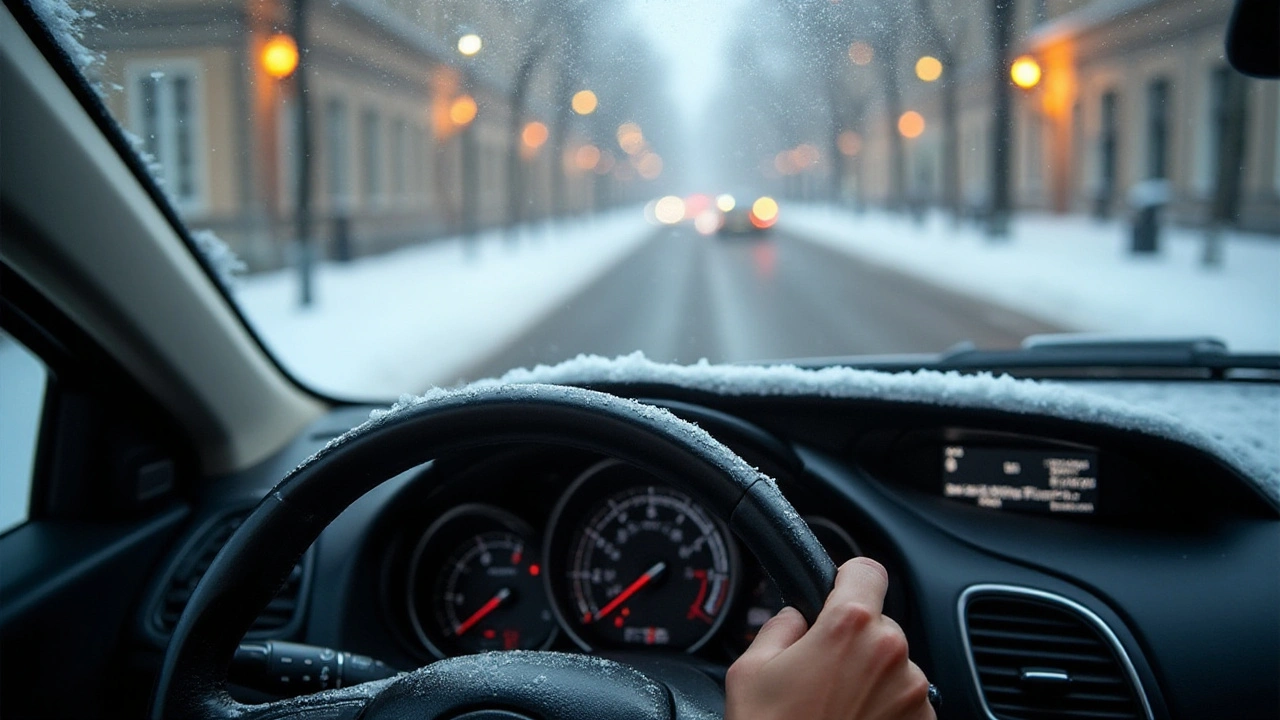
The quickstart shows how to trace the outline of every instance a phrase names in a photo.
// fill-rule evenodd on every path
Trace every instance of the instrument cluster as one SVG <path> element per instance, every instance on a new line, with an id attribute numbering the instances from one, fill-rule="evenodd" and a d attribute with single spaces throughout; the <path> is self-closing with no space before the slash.
<path id="1" fill-rule="evenodd" d="M 690 497 L 634 467 L 612 460 L 601 460 L 572 475 L 552 502 L 539 502 L 498 487 L 475 493 L 433 518 L 412 544 L 402 609 L 419 648 L 438 658 L 496 650 L 568 649 L 589 652 L 657 648 L 689 653 L 711 648 L 734 657 L 749 645 L 759 627 L 783 606 L 781 596 L 752 557 L 744 554 L 728 529 Z M 805 517 L 837 563 L 860 553 L 847 531 L 827 518 Z"/>

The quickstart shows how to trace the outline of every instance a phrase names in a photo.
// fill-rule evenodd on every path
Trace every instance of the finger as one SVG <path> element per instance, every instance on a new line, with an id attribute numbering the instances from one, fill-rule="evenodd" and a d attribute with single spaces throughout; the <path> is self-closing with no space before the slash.
<path id="1" fill-rule="evenodd" d="M 903 710 L 899 717 L 906 718 L 936 718 L 935 712 L 928 699 L 929 682 L 921 668 L 913 662 L 909 662 L 904 683 L 907 691 L 904 697 Z"/>
<path id="2" fill-rule="evenodd" d="M 887 571 L 877 562 L 869 558 L 856 557 L 843 564 L 838 571 L 834 587 L 827 600 L 827 606 L 845 603 L 851 603 L 864 607 L 876 614 L 881 613 L 888 583 Z"/>
<path id="3" fill-rule="evenodd" d="M 808 631 L 808 626 L 802 614 L 797 610 L 788 606 L 783 609 L 763 625 L 745 655 L 750 655 L 754 661 L 764 662 L 772 658 L 797 642 Z"/>

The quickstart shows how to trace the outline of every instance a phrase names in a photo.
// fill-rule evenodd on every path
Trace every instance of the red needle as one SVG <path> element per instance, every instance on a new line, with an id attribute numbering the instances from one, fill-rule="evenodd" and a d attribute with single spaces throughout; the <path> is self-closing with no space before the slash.
<path id="1" fill-rule="evenodd" d="M 660 575 L 665 569 L 665 563 L 660 561 L 651 567 L 608 603 L 605 607 L 598 611 L 592 620 L 597 621 L 601 620 L 627 600 L 645 585 Z"/>
<path id="2" fill-rule="evenodd" d="M 510 589 L 503 587 L 495 595 L 458 626 L 455 630 L 455 636 L 461 636 L 494 610 L 500 606 L 511 594 Z"/>

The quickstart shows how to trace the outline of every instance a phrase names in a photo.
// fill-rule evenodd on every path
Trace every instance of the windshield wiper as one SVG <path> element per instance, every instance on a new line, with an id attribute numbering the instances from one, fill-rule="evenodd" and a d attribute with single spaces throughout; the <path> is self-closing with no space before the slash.
<path id="1" fill-rule="evenodd" d="M 1206 337 L 1180 338 L 1129 338 L 1081 334 L 1031 335 L 1023 341 L 1020 348 L 1009 350 L 989 350 L 977 348 L 972 342 L 963 342 L 937 355 L 908 355 L 809 359 L 795 364 L 811 368 L 841 365 L 865 369 L 896 371 L 915 369 L 1006 372 L 1014 375 L 1040 377 L 1150 377 L 1251 379 L 1280 380 L 1280 354 L 1233 354 L 1223 341 Z"/>

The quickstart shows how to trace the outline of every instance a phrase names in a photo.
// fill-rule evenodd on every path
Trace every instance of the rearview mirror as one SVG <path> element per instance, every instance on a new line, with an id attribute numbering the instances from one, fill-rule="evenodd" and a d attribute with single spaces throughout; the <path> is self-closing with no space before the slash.
<path id="1" fill-rule="evenodd" d="M 1229 62 L 1237 71 L 1249 76 L 1268 79 L 1280 78 L 1280 0 L 1237 0 L 1226 34 L 1226 51 Z"/>

